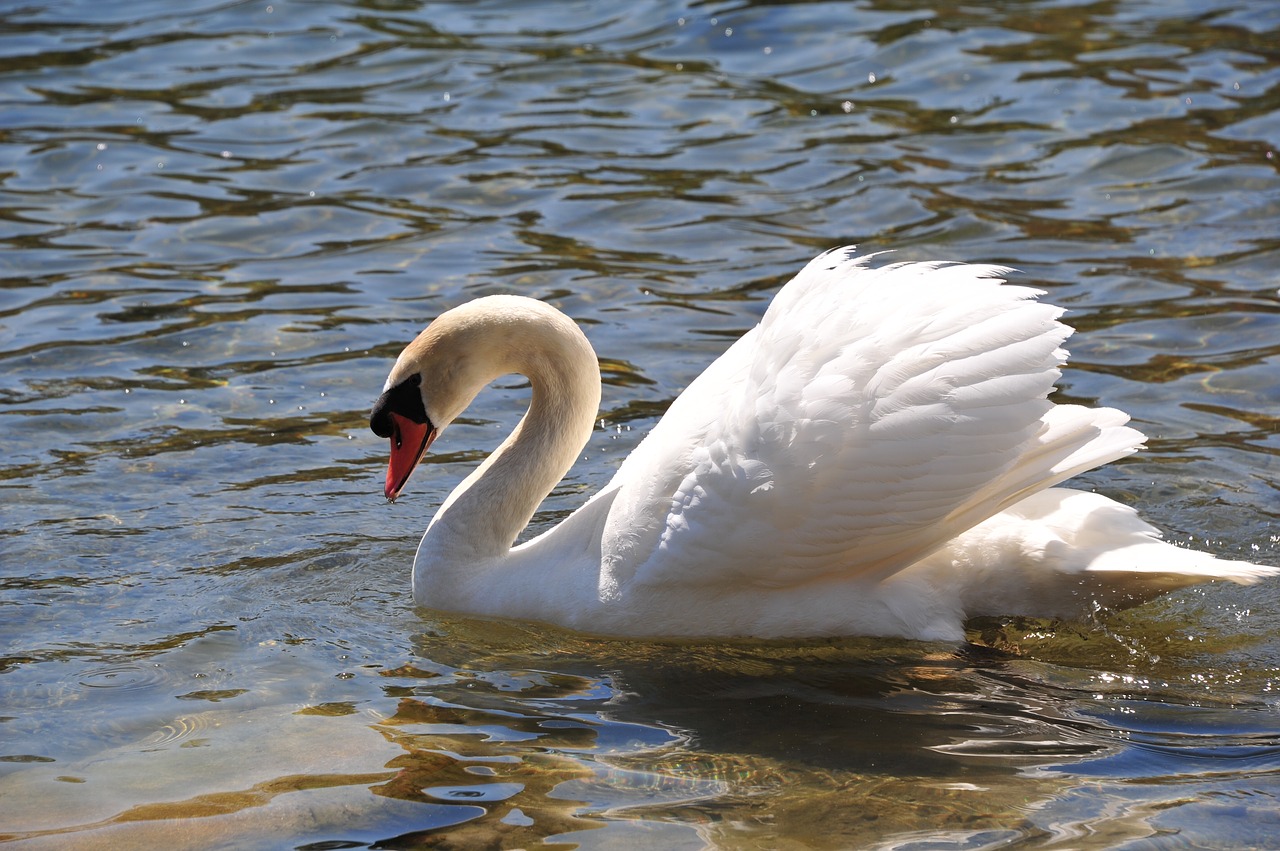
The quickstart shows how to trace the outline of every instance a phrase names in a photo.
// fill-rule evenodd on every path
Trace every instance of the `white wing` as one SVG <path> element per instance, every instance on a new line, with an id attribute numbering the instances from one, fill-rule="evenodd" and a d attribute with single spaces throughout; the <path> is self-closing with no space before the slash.
<path id="1" fill-rule="evenodd" d="M 1121 411 L 1052 405 L 1047 399 L 1066 354 L 1060 346 L 1072 330 L 1056 321 L 1062 310 L 1033 300 L 1039 291 L 1003 284 L 999 267 L 910 262 L 873 269 L 846 248 L 821 254 L 779 292 L 762 320 L 692 383 L 620 469 L 607 490 L 616 492 L 602 538 L 601 595 L 614 599 L 632 585 L 749 583 L 766 587 L 798 584 L 836 575 L 882 579 L 937 549 L 958 534 L 1027 495 L 1138 449 L 1143 439 Z"/>

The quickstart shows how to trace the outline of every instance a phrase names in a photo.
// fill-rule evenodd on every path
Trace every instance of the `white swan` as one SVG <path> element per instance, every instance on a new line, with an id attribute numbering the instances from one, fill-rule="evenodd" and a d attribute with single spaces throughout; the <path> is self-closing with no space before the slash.
<path id="1" fill-rule="evenodd" d="M 1047 400 L 1066 354 L 1060 347 L 1072 330 L 1056 321 L 1062 310 L 1033 300 L 1040 292 L 1000 281 L 1006 268 L 914 262 L 873 269 L 846 248 L 820 255 L 779 292 L 763 318 L 686 389 L 604 489 L 556 527 L 517 547 L 512 543 L 588 441 L 598 412 L 600 380 L 596 355 L 576 324 L 550 306 L 517 295 L 484 297 L 441 314 L 400 354 L 371 415 L 371 430 L 392 442 L 385 494 L 394 501 L 427 448 L 487 384 L 504 374 L 523 373 L 532 385 L 531 407 L 513 432 L 443 503 L 422 538 L 413 567 L 414 600 L 431 608 L 542 621 L 607 635 L 680 637 L 877 635 L 960 641 L 965 619 L 979 614 L 1080 615 L 1094 602 L 1119 606 L 1214 577 L 1249 583 L 1280 569 L 1215 558 L 1166 544 L 1133 510 L 1097 494 L 1051 487 L 1072 475 L 1132 453 L 1144 442 L 1120 411 L 1053 404 Z"/>

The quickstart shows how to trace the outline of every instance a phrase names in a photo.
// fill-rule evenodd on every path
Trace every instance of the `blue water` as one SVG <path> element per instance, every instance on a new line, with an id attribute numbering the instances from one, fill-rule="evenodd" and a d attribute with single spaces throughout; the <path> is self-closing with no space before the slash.
<path id="1" fill-rule="evenodd" d="M 369 846 L 746 848 L 1267 847 L 1275 844 L 1280 768 L 1280 583 L 1204 587 L 1080 624 L 1001 619 L 974 623 L 965 647 L 871 640 L 676 645 L 593 640 L 530 625 L 478 621 L 412 608 L 408 567 L 430 512 L 519 418 L 526 392 L 515 378 L 480 397 L 393 506 L 380 497 L 386 447 L 365 420 L 397 351 L 435 314 L 472 296 L 513 291 L 549 300 L 580 321 L 603 360 L 602 427 L 533 524 L 545 529 L 600 487 L 688 381 L 759 317 L 773 292 L 817 251 L 846 242 L 901 258 L 1005 263 L 1070 311 L 1072 357 L 1058 399 L 1124 408 L 1149 438 L 1148 450 L 1078 482 L 1137 506 L 1171 538 L 1221 555 L 1280 565 L 1280 111 L 1280 8 L 1270 3 L 1009 3 L 929 8 L 872 2 L 754 5 L 358 2 L 36 3 L 0 10 L 0 839 L 22 847 L 304 848 Z"/>

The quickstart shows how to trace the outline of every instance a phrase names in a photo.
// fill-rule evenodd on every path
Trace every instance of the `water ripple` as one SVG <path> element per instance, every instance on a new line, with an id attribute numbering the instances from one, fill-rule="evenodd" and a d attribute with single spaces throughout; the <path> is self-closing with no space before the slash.
<path id="1" fill-rule="evenodd" d="M 399 503 L 379 497 L 385 454 L 364 423 L 390 360 L 433 314 L 468 297 L 510 290 L 550 300 L 578 319 L 600 352 L 606 380 L 599 428 L 580 463 L 534 519 L 544 529 L 602 485 L 689 380 L 759 317 L 774 290 L 816 251 L 849 241 L 899 257 L 1003 262 L 1068 309 L 1076 334 L 1058 398 L 1125 408 L 1149 437 L 1148 452 L 1083 477 L 1083 484 L 1139 504 L 1172 538 L 1226 555 L 1276 563 L 1280 443 L 1277 91 L 1280 16 L 1264 3 L 1029 3 L 924 9 L 887 3 L 712 6 L 391 2 L 29 3 L 0 12 L 0 420 L 5 527 L 0 536 L 0 720 L 9 784 L 0 793 L 56 828 L 87 806 L 84 789 L 120 789 L 117 831 L 154 829 L 134 808 L 158 799 L 138 777 L 172 771 L 198 800 L 257 800 L 254 783 L 212 771 L 234 740 L 257 743 L 241 770 L 298 771 L 287 795 L 237 811 L 234 830 L 213 815 L 185 823 L 211 845 L 235 843 L 217 830 L 321 848 L 448 832 L 459 844 L 533 846 L 553 836 L 632 846 L 980 847 L 1022 841 L 1128 843 L 1165 832 L 1255 846 L 1277 790 L 1273 713 L 1280 672 L 1276 587 L 1196 589 L 1090 623 L 975 622 L 967 648 L 856 642 L 778 647 L 637 645 L 416 612 L 406 570 L 429 513 L 516 420 L 528 397 L 520 381 L 484 394 Z M 375 739 L 372 777 L 329 799 L 301 788 L 332 770 L 291 745 L 310 724 L 335 751 Z"/>

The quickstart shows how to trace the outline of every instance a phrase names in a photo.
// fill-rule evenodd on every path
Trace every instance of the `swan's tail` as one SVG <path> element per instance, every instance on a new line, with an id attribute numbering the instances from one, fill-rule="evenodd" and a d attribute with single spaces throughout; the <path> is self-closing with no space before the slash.
<path id="1" fill-rule="evenodd" d="M 966 533 L 949 548 L 949 557 L 966 565 L 965 609 L 967 615 L 1021 613 L 1049 617 L 1074 617 L 1086 613 L 1094 603 L 1110 608 L 1137 605 L 1164 592 L 1213 580 L 1227 580 L 1246 585 L 1280 574 L 1280 567 L 1226 560 L 1162 541 L 1159 532 L 1141 519 L 1133 509 L 1098 494 L 1058 488 L 1037 492 Z M 1001 583 L 986 574 L 1001 572 Z M 1016 574 L 1022 581 L 1008 581 Z"/>

